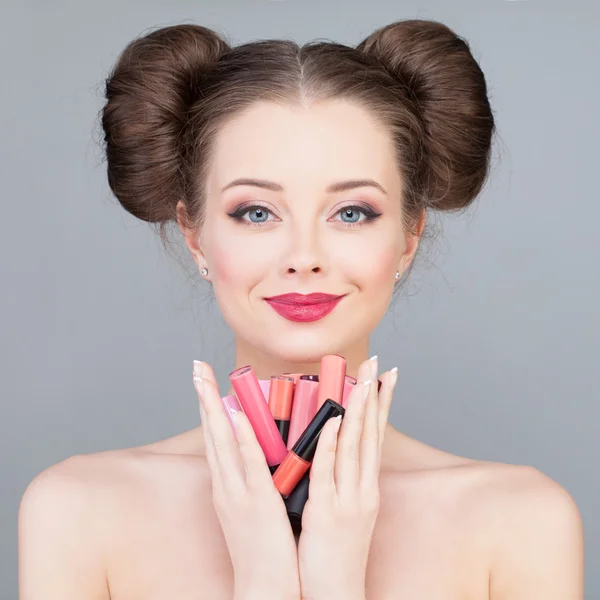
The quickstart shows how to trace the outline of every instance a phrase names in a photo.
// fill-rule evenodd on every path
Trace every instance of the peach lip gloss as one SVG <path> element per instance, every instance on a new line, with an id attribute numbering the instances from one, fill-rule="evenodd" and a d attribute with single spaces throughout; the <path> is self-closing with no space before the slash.
<path id="1" fill-rule="evenodd" d="M 320 368 L 318 398 L 317 405 L 319 409 L 327 399 L 331 399 L 338 404 L 342 404 L 343 393 L 345 381 L 346 369 L 346 360 L 341 356 L 332 354 L 324 356 L 321 360 Z"/>
<path id="2" fill-rule="evenodd" d="M 316 450 L 318 440 L 325 423 L 331 418 L 344 415 L 345 410 L 339 403 L 327 398 L 311 422 L 285 457 L 273 475 L 273 483 L 284 499 L 288 497 L 310 467 Z"/>
<path id="3" fill-rule="evenodd" d="M 252 427 L 272 473 L 286 456 L 287 450 L 263 394 L 257 378 L 252 367 L 248 365 L 237 369 L 230 373 L 229 377 L 240 404 Z"/>
<path id="4" fill-rule="evenodd" d="M 283 441 L 286 445 L 288 438 L 294 388 L 294 378 L 285 376 L 272 376 L 271 379 L 268 405 Z"/>

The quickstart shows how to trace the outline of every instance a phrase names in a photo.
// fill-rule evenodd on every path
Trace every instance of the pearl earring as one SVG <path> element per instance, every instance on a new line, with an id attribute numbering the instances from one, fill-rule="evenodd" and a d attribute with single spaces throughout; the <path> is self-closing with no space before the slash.
<path id="1" fill-rule="evenodd" d="M 395 275 L 395 280 L 398 281 L 400 277 L 400 273 L 398 270 Z"/>
<path id="2" fill-rule="evenodd" d="M 207 276 L 208 274 L 208 269 L 204 267 L 204 268 L 200 269 L 202 270 L 200 271 L 203 276 Z"/>

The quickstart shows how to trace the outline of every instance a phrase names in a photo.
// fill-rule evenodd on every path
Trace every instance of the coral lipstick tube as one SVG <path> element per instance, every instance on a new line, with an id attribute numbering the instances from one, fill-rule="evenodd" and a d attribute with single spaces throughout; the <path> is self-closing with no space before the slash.
<path id="1" fill-rule="evenodd" d="M 345 409 L 339 404 L 327 398 L 313 419 L 281 463 L 273 475 L 274 485 L 284 498 L 288 497 L 309 468 L 314 457 L 319 437 L 325 424 L 329 419 L 345 413 Z"/>
<path id="2" fill-rule="evenodd" d="M 338 404 L 342 404 L 343 393 L 346 373 L 346 360 L 342 356 L 336 355 L 326 355 L 321 360 L 320 366 L 319 385 L 318 399 L 317 403 L 319 409 L 327 399 L 331 399 Z"/>
<path id="3" fill-rule="evenodd" d="M 240 404 L 253 429 L 267 461 L 272 471 L 280 464 L 287 454 L 287 450 L 263 394 L 257 378 L 251 366 L 245 366 L 231 372 L 229 377 Z"/>
<path id="4" fill-rule="evenodd" d="M 290 426 L 287 443 L 287 448 L 291 449 L 313 418 L 317 412 L 317 399 L 319 384 L 319 377 L 316 375 L 302 375 L 299 379 L 295 387 L 290 420 Z"/>
<path id="5" fill-rule="evenodd" d="M 293 397 L 294 393 L 294 380 L 292 377 L 280 376 L 272 376 L 271 379 L 268 405 L 284 443 L 287 443 L 289 431 Z"/>

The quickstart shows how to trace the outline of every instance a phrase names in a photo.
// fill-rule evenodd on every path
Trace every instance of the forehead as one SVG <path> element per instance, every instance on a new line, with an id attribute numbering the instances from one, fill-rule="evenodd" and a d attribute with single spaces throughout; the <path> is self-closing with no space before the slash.
<path id="1" fill-rule="evenodd" d="M 336 179 L 369 177 L 377 180 L 392 193 L 398 192 L 399 184 L 391 137 L 382 125 L 372 117 L 365 108 L 345 101 L 329 101 L 307 106 L 284 105 L 267 102 L 257 102 L 231 120 L 219 131 L 215 143 L 209 186 L 221 186 L 238 177 L 256 176 L 290 183 L 311 181 L 326 185 Z"/>

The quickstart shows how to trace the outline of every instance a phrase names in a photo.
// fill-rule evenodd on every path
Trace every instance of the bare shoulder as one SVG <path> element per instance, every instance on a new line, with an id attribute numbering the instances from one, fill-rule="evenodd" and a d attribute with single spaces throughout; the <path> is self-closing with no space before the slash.
<path id="1" fill-rule="evenodd" d="M 34 478 L 25 491 L 21 504 L 21 511 L 33 510 L 40 503 L 47 509 L 51 507 L 68 515 L 74 510 L 96 512 L 102 506 L 106 512 L 115 506 L 122 506 L 123 501 L 163 489 L 168 491 L 171 481 L 186 479 L 202 483 L 208 476 L 205 459 L 186 440 L 187 433 L 166 440 L 138 447 L 72 456 L 46 469 Z"/>
<path id="2" fill-rule="evenodd" d="M 547 599 L 562 598 L 583 599 L 583 531 L 579 510 L 571 494 L 561 485 L 534 467 L 473 460 L 449 454 L 413 441 L 408 441 L 412 461 L 408 468 L 391 475 L 391 485 L 414 510 L 422 512 L 427 506 L 428 520 L 439 519 L 439 526 L 454 536 L 469 537 L 469 547 L 474 548 L 479 557 L 485 556 L 490 579 L 490 598 L 495 600 L 543 597 Z"/>
<path id="3" fill-rule="evenodd" d="M 543 597 L 548 599 L 561 598 L 583 598 L 584 562 L 584 546 L 582 520 L 577 506 L 571 494 L 561 485 L 537 469 L 527 466 L 483 463 L 477 467 L 480 472 L 471 501 L 467 503 L 478 517 L 478 521 L 489 542 L 490 568 L 490 590 L 492 599 Z"/>
<path id="4" fill-rule="evenodd" d="M 19 509 L 19 583 L 23 598 L 43 597 L 68 599 L 78 597 L 108 599 L 106 566 L 110 555 L 114 556 L 114 541 L 131 516 L 153 510 L 158 506 L 171 504 L 173 491 L 184 489 L 190 494 L 205 489 L 203 485 L 208 476 L 202 457 L 165 451 L 177 447 L 177 443 L 167 442 L 143 447 L 72 456 L 44 470 L 31 481 L 24 492 Z M 80 581 L 73 581 L 73 573 L 81 574 Z"/>

